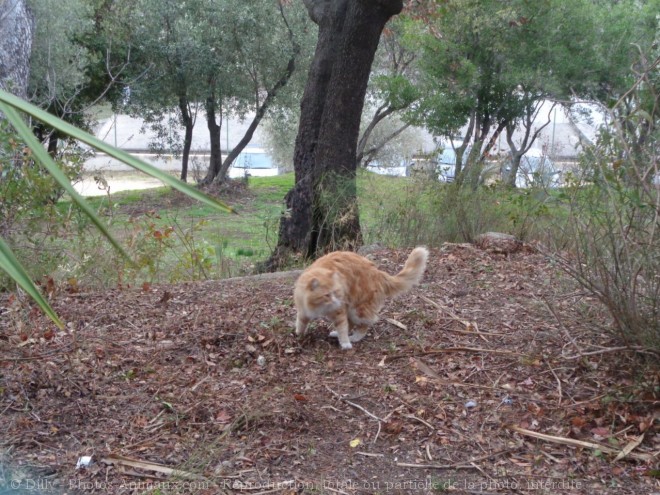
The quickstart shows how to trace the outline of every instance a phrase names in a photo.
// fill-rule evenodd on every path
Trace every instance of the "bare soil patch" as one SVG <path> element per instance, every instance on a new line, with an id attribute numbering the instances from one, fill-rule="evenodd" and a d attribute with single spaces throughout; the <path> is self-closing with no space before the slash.
<path id="1" fill-rule="evenodd" d="M 496 493 L 658 494 L 658 460 L 660 440 L 652 420 L 658 409 L 658 368 L 624 351 L 610 351 L 615 345 L 600 329 L 610 323 L 599 304 L 561 275 L 559 269 L 526 247 L 511 255 L 495 254 L 466 245 L 447 245 L 433 250 L 422 285 L 387 304 L 381 320 L 351 352 L 342 351 L 321 321 L 309 339 L 298 343 L 293 334 L 292 288 L 296 273 L 207 282 L 83 293 L 52 289 L 51 300 L 69 327 L 58 333 L 41 314 L 16 298 L 0 298 L 0 427 L 5 455 L 5 484 L 20 474 L 20 489 L 33 494 L 38 486 L 47 493 L 289 493 L 359 494 Z M 376 249 L 368 255 L 383 269 L 393 274 L 401 268 L 409 251 Z M 132 459 L 180 470 L 170 477 Z M 603 445 L 605 450 L 564 444 L 562 438 Z M 87 469 L 75 469 L 80 456 L 92 456 L 94 462 Z M 635 448 L 622 460 L 614 461 L 615 454 L 628 445 Z M 555 439 L 537 439 L 524 431 L 548 434 Z"/>

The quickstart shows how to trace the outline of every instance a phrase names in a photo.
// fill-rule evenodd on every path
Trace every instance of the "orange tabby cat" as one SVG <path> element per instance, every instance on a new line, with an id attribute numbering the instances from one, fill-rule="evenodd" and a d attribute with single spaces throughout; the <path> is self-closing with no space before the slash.
<path id="1" fill-rule="evenodd" d="M 400 294 L 409 290 L 421 280 L 425 269 L 429 251 L 423 247 L 416 247 L 408 258 L 403 269 L 395 277 L 377 269 L 371 261 L 353 252 L 334 252 L 320 258 L 302 273 L 295 284 L 294 299 L 297 311 L 296 334 L 301 338 L 305 333 L 309 322 L 315 318 L 326 317 L 334 324 L 335 329 L 329 336 L 338 337 L 342 349 L 352 349 L 352 342 L 357 342 L 366 335 L 368 326 L 377 321 L 379 312 L 387 298 Z M 349 329 L 354 331 L 349 337 Z"/>

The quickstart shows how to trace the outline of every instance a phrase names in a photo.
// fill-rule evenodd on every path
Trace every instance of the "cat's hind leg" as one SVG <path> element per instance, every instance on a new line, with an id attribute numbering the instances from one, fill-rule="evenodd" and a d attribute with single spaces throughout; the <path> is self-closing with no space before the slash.
<path id="1" fill-rule="evenodd" d="M 299 338 L 304 336 L 305 334 L 310 321 L 311 320 L 305 317 L 299 312 L 297 315 L 296 326 L 296 334 Z"/>
<path id="2" fill-rule="evenodd" d="M 353 328 L 353 331 L 349 338 L 350 342 L 354 343 L 359 341 L 363 339 L 366 335 L 368 331 L 368 326 L 366 325 L 358 325 Z"/>
<path id="3" fill-rule="evenodd" d="M 376 322 L 378 319 L 378 314 L 371 305 L 362 305 L 349 309 L 349 316 L 350 324 L 352 331 L 352 335 L 350 335 L 350 342 L 357 342 L 363 339 L 367 334 L 369 326 Z"/>

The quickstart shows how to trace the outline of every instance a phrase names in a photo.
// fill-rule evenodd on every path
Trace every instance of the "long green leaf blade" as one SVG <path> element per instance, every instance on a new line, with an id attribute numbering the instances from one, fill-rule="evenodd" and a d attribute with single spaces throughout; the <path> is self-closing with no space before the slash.
<path id="1" fill-rule="evenodd" d="M 225 203 L 203 193 L 194 187 L 179 180 L 159 169 L 93 136 L 25 101 L 7 92 L 0 90 L 0 101 L 28 114 L 50 126 L 61 131 L 86 144 L 132 167 L 160 180 L 165 184 L 184 193 L 201 202 L 220 210 L 235 213 L 233 209 Z"/>
<path id="2" fill-rule="evenodd" d="M 27 272 L 20 263 L 4 240 L 0 237 L 0 268 L 4 271 L 22 288 L 32 297 L 46 315 L 50 317 L 55 324 L 62 330 L 64 325 L 55 312 L 41 294 L 29 276 Z"/>
<path id="3" fill-rule="evenodd" d="M 26 144 L 32 151 L 36 159 L 40 162 L 59 184 L 71 197 L 74 202 L 81 208 L 94 224 L 109 241 L 126 259 L 130 261 L 130 257 L 119 243 L 112 235 L 93 209 L 73 187 L 66 176 L 60 169 L 45 149 L 37 139 L 14 108 L 4 103 L 0 103 L 0 109 L 16 130 Z"/>

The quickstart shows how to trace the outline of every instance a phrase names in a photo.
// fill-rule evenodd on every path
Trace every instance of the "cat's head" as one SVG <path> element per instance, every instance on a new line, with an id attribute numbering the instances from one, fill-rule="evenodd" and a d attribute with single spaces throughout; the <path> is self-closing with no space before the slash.
<path id="1" fill-rule="evenodd" d="M 316 270 L 308 279 L 305 286 L 306 302 L 309 309 L 319 314 L 325 314 L 339 309 L 343 304 L 343 292 L 340 278 L 338 274 L 329 270 Z"/>

